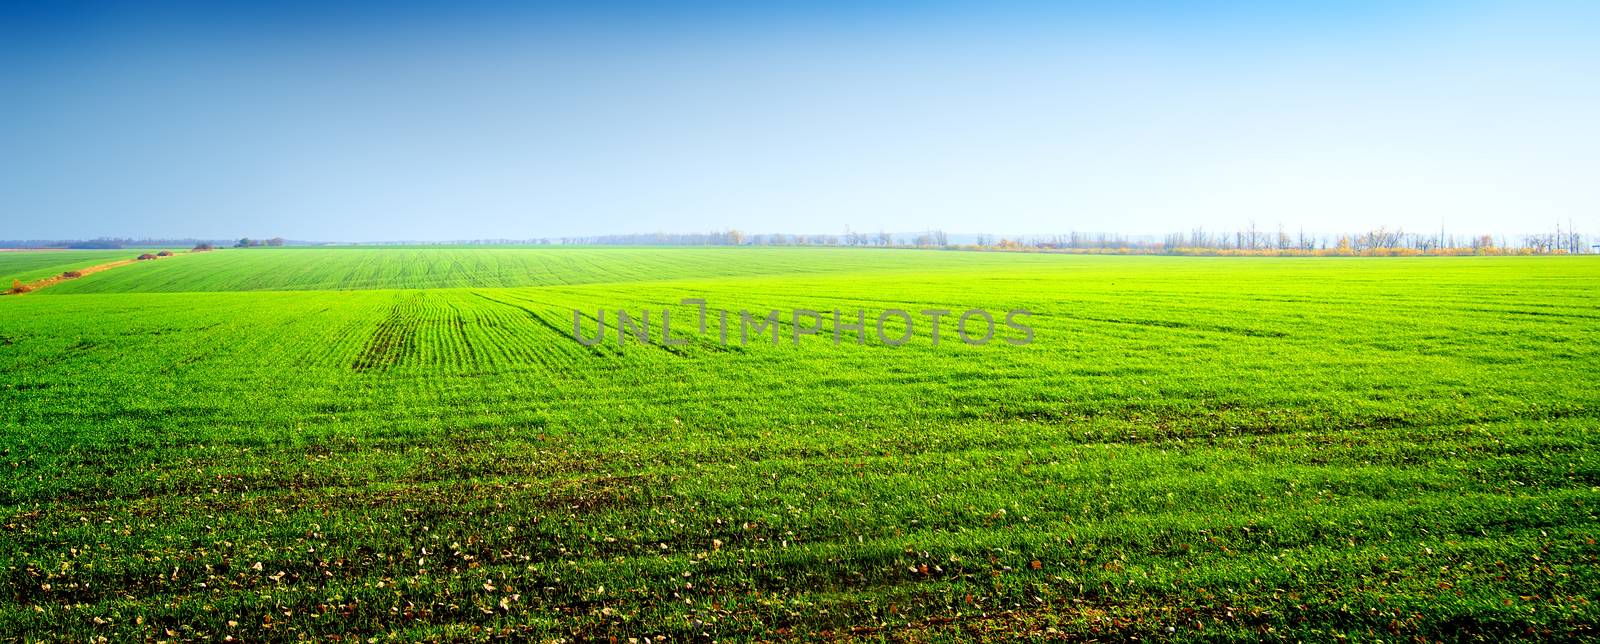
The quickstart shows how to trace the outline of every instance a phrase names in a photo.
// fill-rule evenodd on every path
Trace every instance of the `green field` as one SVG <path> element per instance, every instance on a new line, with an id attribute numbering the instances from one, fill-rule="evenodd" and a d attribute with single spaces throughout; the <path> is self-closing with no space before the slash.
<path id="1" fill-rule="evenodd" d="M 286 248 L 195 255 L 180 264 L 164 262 L 150 264 L 62 287 L 57 293 L 383 289 L 547 286 L 627 282 L 647 280 L 854 273 L 868 266 L 871 272 L 934 270 L 977 270 L 1049 264 L 1050 257 L 946 252 L 933 261 L 926 252 L 899 250 L 776 248 L 754 253 L 728 248 L 652 250 L 609 248 L 532 249 L 526 248 L 372 248 L 320 249 Z"/>
<path id="2" fill-rule="evenodd" d="M 1389 641 L 1600 637 L 1600 451 L 1600 258 L 1172 258 L 846 249 L 232 249 L 136 263 L 0 301 L 0 524 L 0 637 L 127 640 L 462 639 L 877 639 L 1147 638 Z M 795 343 L 723 343 L 693 330 L 695 296 L 716 310 L 1030 309 L 1033 344 L 933 342 L 923 317 L 907 345 L 833 343 L 830 326 Z M 684 346 L 579 343 L 571 337 L 573 311 L 671 309 L 675 334 L 695 336 Z M 1 253 L 0 275 L 43 270 L 30 253 Z"/>
<path id="3" fill-rule="evenodd" d="M 51 250 L 47 251 L 0 251 L 0 290 L 10 287 L 14 280 L 25 283 L 58 275 L 65 271 L 136 257 L 144 250 Z"/>

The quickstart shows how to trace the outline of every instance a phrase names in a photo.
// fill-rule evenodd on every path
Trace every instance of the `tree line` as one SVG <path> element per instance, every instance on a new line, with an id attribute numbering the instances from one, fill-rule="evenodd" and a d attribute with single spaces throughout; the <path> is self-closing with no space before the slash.
<path id="1" fill-rule="evenodd" d="M 234 245 L 235 248 L 262 247 L 260 246 L 275 247 L 283 247 L 287 242 L 281 237 L 275 237 L 266 240 L 246 238 L 239 239 Z"/>
<path id="2" fill-rule="evenodd" d="M 953 242 L 950 234 L 937 229 L 916 233 L 864 233 L 847 228 L 843 234 L 797 234 L 779 233 L 747 234 L 737 230 L 700 233 L 662 233 L 607 235 L 537 240 L 543 244 L 588 245 L 801 246 L 856 246 L 894 248 L 939 248 L 963 250 L 995 250 L 1138 254 L 1221 255 L 1398 255 L 1455 254 L 1579 254 L 1600 251 L 1600 242 L 1559 224 L 1553 232 L 1519 235 L 1455 234 L 1444 231 L 1421 233 L 1383 227 L 1358 233 L 1320 234 L 1286 230 L 1281 226 L 1265 231 L 1252 224 L 1236 231 L 1209 231 L 1203 228 L 1160 236 L 1139 236 L 1110 233 L 1073 232 L 1051 235 L 1015 236 L 975 234 Z"/>
<path id="3" fill-rule="evenodd" d="M 558 245 L 705 246 L 820 246 L 1127 254 L 1222 255 L 1431 255 L 1500 254 L 1579 254 L 1600 252 L 1600 238 L 1578 233 L 1571 223 L 1556 226 L 1549 232 L 1510 236 L 1437 232 L 1412 232 L 1384 227 L 1357 233 L 1321 234 L 1283 228 L 1263 229 L 1252 222 L 1239 230 L 1215 231 L 1202 228 L 1156 236 L 1093 232 L 1070 232 L 1063 234 L 1008 236 L 989 234 L 953 235 L 936 228 L 914 233 L 864 232 L 847 227 L 841 234 L 746 233 L 736 229 L 696 233 L 647 233 L 517 239 L 487 239 L 441 242 L 365 242 L 360 245 Z M 31 248 L 108 248 L 191 245 L 211 249 L 215 240 L 100 238 L 92 240 L 0 240 L 0 247 Z M 234 248 L 322 245 L 318 242 L 289 242 L 280 236 L 268 239 L 242 238 L 231 244 Z"/>
<path id="4" fill-rule="evenodd" d="M 201 243 L 213 243 L 217 240 L 206 240 L 194 238 L 139 238 L 117 237 L 101 237 L 93 239 L 39 240 L 0 240 L 0 248 L 56 248 L 79 249 L 120 249 L 126 247 L 175 247 L 192 246 Z"/>

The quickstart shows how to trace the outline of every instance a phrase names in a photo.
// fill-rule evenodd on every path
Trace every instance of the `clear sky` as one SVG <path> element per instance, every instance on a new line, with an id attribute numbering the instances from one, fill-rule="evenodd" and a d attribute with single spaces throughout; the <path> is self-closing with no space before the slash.
<path id="1" fill-rule="evenodd" d="M 311 240 L 524 238 L 604 233 L 721 230 L 826 233 L 859 230 L 1037 233 L 1108 231 L 1144 234 L 1257 226 L 1337 233 L 1385 225 L 1414 231 L 1542 233 L 1571 218 L 1580 231 L 1600 232 L 1600 2 L 890 2 L 820 2 L 562 4 L 389 2 L 212 4 L 62 2 L 0 9 L 0 238 L 280 236 Z"/>

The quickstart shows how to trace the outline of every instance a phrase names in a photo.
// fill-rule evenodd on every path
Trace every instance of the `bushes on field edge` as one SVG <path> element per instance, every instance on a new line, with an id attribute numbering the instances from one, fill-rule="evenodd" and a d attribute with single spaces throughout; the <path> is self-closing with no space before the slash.
<path id="1" fill-rule="evenodd" d="M 140 260 L 154 260 L 158 258 L 155 254 L 145 253 L 140 255 L 135 259 Z"/>
<path id="2" fill-rule="evenodd" d="M 28 292 L 32 290 L 30 286 L 23 284 L 19 279 L 14 279 L 11 287 L 7 292 L 11 294 L 19 294 Z"/>
<path id="3" fill-rule="evenodd" d="M 70 279 L 82 277 L 83 273 L 81 271 L 73 270 L 62 272 L 61 277 L 65 279 Z"/>

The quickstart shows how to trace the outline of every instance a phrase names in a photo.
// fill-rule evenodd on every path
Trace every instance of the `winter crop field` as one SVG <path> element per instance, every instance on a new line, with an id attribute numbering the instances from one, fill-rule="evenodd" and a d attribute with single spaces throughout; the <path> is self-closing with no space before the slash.
<path id="1" fill-rule="evenodd" d="M 73 640 L 479 639 L 901 639 L 1126 638 L 1372 640 L 1600 637 L 1600 262 L 1593 257 L 1191 258 L 812 248 L 264 248 L 187 253 L 111 268 L 0 301 L 0 634 L 52 633 Z M 131 256 L 128 251 L 0 252 L 0 275 L 25 281 Z M 935 344 L 926 309 L 990 311 L 998 326 L 991 342 L 967 344 L 946 316 Z M 885 343 L 873 322 L 887 308 L 912 312 L 908 341 Z M 616 327 L 615 310 L 649 314 L 645 343 Z M 739 310 L 778 320 L 741 342 Z M 832 311 L 865 312 L 866 330 L 836 329 Z M 1002 318 L 1024 308 L 1031 342 Z M 721 339 L 719 311 L 733 315 L 733 337 Z M 679 344 L 663 344 L 662 309 Z"/>
<path id="2" fill-rule="evenodd" d="M 0 284 L 11 284 L 13 280 L 29 282 L 86 266 L 129 258 L 136 255 L 125 250 L 53 250 L 49 251 L 0 251 Z"/>

